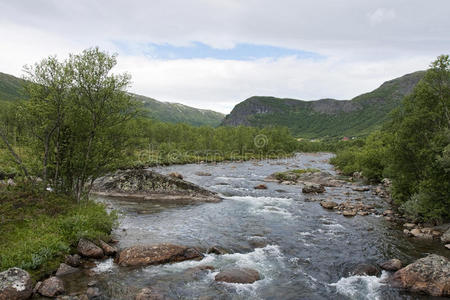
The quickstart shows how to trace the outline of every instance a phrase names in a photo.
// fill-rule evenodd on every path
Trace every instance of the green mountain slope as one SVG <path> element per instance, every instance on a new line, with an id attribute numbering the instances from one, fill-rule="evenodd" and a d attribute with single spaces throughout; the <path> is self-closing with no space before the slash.
<path id="1" fill-rule="evenodd" d="M 161 102 L 148 97 L 133 94 L 134 97 L 143 104 L 144 108 L 147 112 L 146 115 L 151 118 L 165 122 L 174 123 L 185 123 L 197 126 L 207 125 L 215 127 L 220 125 L 225 116 L 224 114 L 209 110 L 198 109 L 177 103 Z"/>
<path id="2" fill-rule="evenodd" d="M 293 99 L 283 99 L 272 97 L 264 97 L 258 96 L 252 97 L 236 105 L 230 114 L 225 117 L 222 125 L 229 126 L 248 125 L 261 127 L 270 126 L 287 126 L 293 134 L 303 137 L 348 136 L 354 136 L 365 135 L 379 126 L 386 120 L 390 111 L 399 105 L 404 96 L 412 92 L 413 88 L 421 79 L 426 72 L 418 71 L 386 82 L 373 91 L 356 97 L 351 100 L 345 100 L 323 99 L 315 101 L 305 101 Z"/>
<path id="3" fill-rule="evenodd" d="M 207 125 L 212 126 L 219 126 L 224 117 L 224 114 L 208 110 L 199 109 L 175 103 L 161 102 L 154 99 L 138 95 L 130 94 L 143 104 L 145 112 L 144 114 L 150 118 L 165 122 L 176 123 L 185 123 L 197 126 Z M 4 102 L 10 102 L 25 98 L 23 92 L 24 80 L 8 74 L 0 73 L 0 106 Z"/>

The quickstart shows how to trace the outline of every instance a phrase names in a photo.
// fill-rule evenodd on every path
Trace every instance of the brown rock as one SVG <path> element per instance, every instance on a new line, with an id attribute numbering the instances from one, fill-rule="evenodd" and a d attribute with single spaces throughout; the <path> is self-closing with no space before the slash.
<path id="1" fill-rule="evenodd" d="M 356 212 L 354 211 L 345 210 L 344 212 L 343 210 L 343 216 L 348 217 L 352 217 L 356 215 Z"/>
<path id="2" fill-rule="evenodd" d="M 402 268 L 402 262 L 398 259 L 391 259 L 381 264 L 380 267 L 385 270 L 390 271 L 397 271 Z"/>
<path id="3" fill-rule="evenodd" d="M 355 191 L 361 192 L 368 191 L 371 189 L 368 187 L 353 187 L 352 190 Z"/>
<path id="4" fill-rule="evenodd" d="M 73 273 L 78 271 L 80 270 L 76 268 L 64 263 L 61 263 L 55 275 L 58 276 L 62 276 L 64 275 Z"/>
<path id="5" fill-rule="evenodd" d="M 25 271 L 19 268 L 12 268 L 0 273 L 0 300 L 16 300 L 27 299 L 31 296 L 33 289 L 32 281 L 30 275 Z"/>
<path id="6" fill-rule="evenodd" d="M 195 175 L 200 176 L 211 176 L 212 174 L 211 173 L 199 171 L 200 172 L 196 172 Z"/>
<path id="7" fill-rule="evenodd" d="M 183 175 L 177 172 L 171 172 L 169 175 L 170 177 L 177 178 L 182 180 L 184 178 Z"/>
<path id="8" fill-rule="evenodd" d="M 73 267 L 79 267 L 81 264 L 81 257 L 77 254 L 73 254 L 75 255 L 67 255 L 65 259 L 65 263 Z"/>
<path id="9" fill-rule="evenodd" d="M 306 183 L 304 187 L 302 189 L 302 193 L 323 193 L 325 192 L 325 188 L 322 184 Z"/>
<path id="10" fill-rule="evenodd" d="M 217 246 L 212 246 L 214 247 L 210 247 L 207 251 L 208 255 L 209 254 L 213 253 L 211 254 L 222 255 L 227 254 L 228 252 L 221 248 Z"/>
<path id="11" fill-rule="evenodd" d="M 258 271 L 248 268 L 231 268 L 222 271 L 218 273 L 215 277 L 215 281 L 233 283 L 249 284 L 261 279 Z"/>
<path id="12" fill-rule="evenodd" d="M 158 245 L 134 246 L 121 251 L 116 262 L 121 266 L 140 266 L 147 265 L 168 263 L 194 259 L 200 259 L 204 256 L 200 252 L 193 248 L 188 248 L 188 247 L 169 244 L 160 244 Z"/>
<path id="13" fill-rule="evenodd" d="M 267 189 L 267 186 L 264 184 L 260 184 L 258 185 L 257 185 L 253 188 L 256 189 Z"/>
<path id="14" fill-rule="evenodd" d="M 323 208 L 328 209 L 333 209 L 337 206 L 339 205 L 336 202 L 332 201 L 321 201 L 320 204 Z"/>
<path id="15" fill-rule="evenodd" d="M 100 258 L 104 257 L 104 254 L 102 249 L 93 243 L 85 239 L 80 239 L 77 248 L 78 252 L 83 256 L 90 258 Z"/>
<path id="16" fill-rule="evenodd" d="M 370 264 L 360 264 L 353 270 L 352 274 L 355 275 L 363 275 L 374 276 L 378 276 L 381 274 L 380 270 L 377 266 Z"/>
<path id="17" fill-rule="evenodd" d="M 50 297 L 54 297 L 61 294 L 65 292 L 65 289 L 63 281 L 57 277 L 51 277 L 41 282 L 43 283 L 39 286 L 38 293 L 42 295 L 43 296 Z"/>
<path id="18" fill-rule="evenodd" d="M 391 210 L 385 210 L 383 213 L 384 216 L 392 215 L 395 213 Z"/>
<path id="19" fill-rule="evenodd" d="M 406 223 L 402 225 L 404 226 L 403 227 L 407 228 L 405 229 L 410 229 L 410 230 L 415 228 L 416 226 L 416 224 L 412 223 Z"/>
<path id="20" fill-rule="evenodd" d="M 425 293 L 434 296 L 442 296 L 440 297 L 450 296 L 450 262 L 447 258 L 435 254 L 431 254 L 424 258 L 420 259 L 396 272 L 391 279 L 391 284 L 395 287 L 402 288 L 412 292 Z"/>
<path id="21" fill-rule="evenodd" d="M 99 241 L 100 246 L 102 249 L 105 255 L 110 256 L 115 256 L 117 252 L 117 248 L 112 246 L 108 244 L 102 240 Z"/>

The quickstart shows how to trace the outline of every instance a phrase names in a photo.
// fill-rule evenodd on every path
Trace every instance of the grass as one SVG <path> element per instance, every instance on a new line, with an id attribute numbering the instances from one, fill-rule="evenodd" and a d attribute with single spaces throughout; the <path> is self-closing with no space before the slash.
<path id="1" fill-rule="evenodd" d="M 78 205 L 70 197 L 49 192 L 42 192 L 42 188 L 23 184 L 14 187 L 10 186 L 0 186 L 0 271 L 13 267 L 19 267 L 29 271 L 32 277 L 36 280 L 50 274 L 55 270 L 66 254 L 70 253 L 80 238 L 99 239 L 108 239 L 109 234 L 116 222 L 116 215 L 107 213 L 103 205 L 87 200 Z"/>

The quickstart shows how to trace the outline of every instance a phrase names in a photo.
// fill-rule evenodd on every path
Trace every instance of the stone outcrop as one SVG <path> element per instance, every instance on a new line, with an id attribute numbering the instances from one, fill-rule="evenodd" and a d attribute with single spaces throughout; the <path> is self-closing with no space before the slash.
<path id="1" fill-rule="evenodd" d="M 25 271 L 19 268 L 12 268 L 0 273 L 0 300 L 15 300 L 28 299 L 31 295 L 33 290 L 32 281 L 30 275 Z"/>
<path id="2" fill-rule="evenodd" d="M 450 261 L 446 258 L 442 256 L 431 254 L 424 258 L 422 258 L 396 272 L 390 279 L 392 286 L 405 289 L 411 292 L 423 293 L 434 296 L 450 296 Z"/>
<path id="3" fill-rule="evenodd" d="M 77 248 L 77 250 L 82 256 L 90 258 L 102 258 L 104 257 L 104 253 L 102 249 L 90 241 L 89 241 L 85 239 L 80 239 Z"/>
<path id="4" fill-rule="evenodd" d="M 397 271 L 402 268 L 402 262 L 398 259 L 391 259 L 387 261 L 382 263 L 380 266 L 383 270 L 392 271 Z"/>
<path id="5" fill-rule="evenodd" d="M 55 297 L 65 292 L 65 289 L 63 281 L 57 277 L 50 277 L 42 282 L 39 286 L 38 290 L 37 290 L 40 295 L 47 297 Z"/>
<path id="6" fill-rule="evenodd" d="M 215 281 L 231 283 L 234 283 L 249 284 L 261 279 L 259 272 L 253 269 L 247 268 L 231 268 L 222 271 L 218 273 L 215 277 Z"/>
<path id="7" fill-rule="evenodd" d="M 188 260 L 204 258 L 203 256 L 197 249 L 171 244 L 159 244 L 157 245 L 135 246 L 127 248 L 121 251 L 116 260 L 117 264 L 121 266 L 141 266 L 159 264 L 177 262 Z"/>
<path id="8" fill-rule="evenodd" d="M 305 193 L 324 193 L 325 191 L 325 190 L 324 186 L 320 184 L 310 183 L 306 183 L 304 187 L 302 188 L 302 192 Z"/>
<path id="9" fill-rule="evenodd" d="M 146 201 L 158 201 L 178 203 L 217 202 L 221 201 L 221 198 L 215 193 L 202 188 L 199 186 L 183 180 L 177 176 L 168 176 L 160 174 L 150 170 L 142 169 L 132 169 L 130 170 L 120 170 L 113 174 L 97 179 L 94 183 L 92 193 L 94 194 L 112 197 L 119 197 L 128 198 Z"/>

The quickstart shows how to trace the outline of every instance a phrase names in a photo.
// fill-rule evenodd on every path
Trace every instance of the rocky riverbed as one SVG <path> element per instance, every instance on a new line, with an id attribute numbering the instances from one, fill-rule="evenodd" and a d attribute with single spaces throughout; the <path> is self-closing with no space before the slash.
<path id="1" fill-rule="evenodd" d="M 180 176 L 224 200 L 219 202 L 181 202 L 141 197 L 111 197 L 99 196 L 98 200 L 103 202 L 120 213 L 120 225 L 113 233 L 113 240 L 104 242 L 79 241 L 78 255 L 69 256 L 58 272 L 44 286 L 37 286 L 34 298 L 39 299 L 42 293 L 64 291 L 60 299 L 390 299 L 429 299 L 430 295 L 449 295 L 450 269 L 448 259 L 450 252 L 443 241 L 448 238 L 445 227 L 428 229 L 425 224 L 408 224 L 390 207 L 385 185 L 371 186 L 337 174 L 328 161 L 330 154 L 317 154 L 303 154 L 289 159 L 251 162 L 189 165 L 154 168 L 153 170 L 180 181 Z M 142 189 L 131 175 L 132 186 L 123 177 L 119 186 L 112 175 L 101 183 L 110 192 L 142 193 Z M 315 171 L 287 180 L 274 179 L 271 174 L 309 168 Z M 16 270 L 18 277 L 22 278 L 25 286 L 29 289 L 27 277 Z M 404 234 L 404 230 L 424 235 Z"/>

